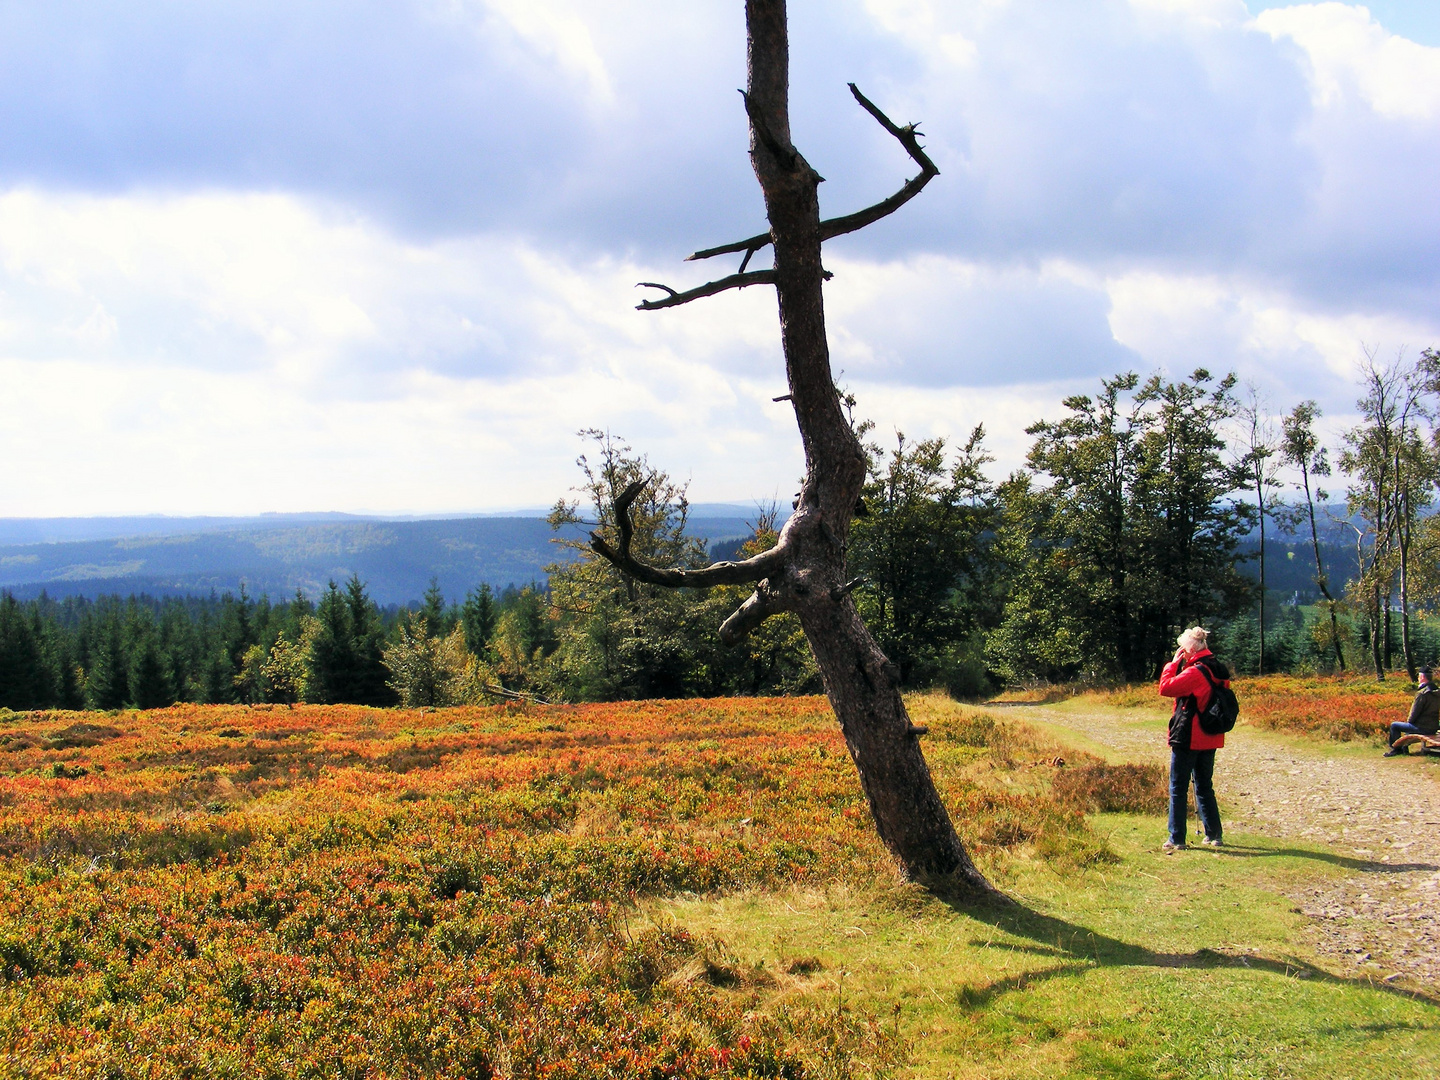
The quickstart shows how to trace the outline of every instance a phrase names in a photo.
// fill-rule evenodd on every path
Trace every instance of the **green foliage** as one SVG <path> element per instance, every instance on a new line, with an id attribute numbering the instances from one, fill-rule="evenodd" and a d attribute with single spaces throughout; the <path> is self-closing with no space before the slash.
<path id="1" fill-rule="evenodd" d="M 308 651 L 304 694 L 307 701 L 320 704 L 345 703 L 380 705 L 394 704 L 395 695 L 387 684 L 389 673 L 383 659 L 383 631 L 375 605 L 370 601 L 358 576 L 352 576 L 343 594 L 331 581 L 316 611 L 317 629 Z"/>
<path id="2" fill-rule="evenodd" d="M 1001 490 L 1006 512 L 999 546 L 1013 573 L 1004 622 L 988 647 L 993 663 L 1011 679 L 1094 677 L 1149 678 L 1168 653 L 1180 626 L 1234 613 L 1245 600 L 1248 588 L 1235 569 L 1235 547 L 1250 518 L 1249 508 L 1225 498 L 1237 485 L 1237 476 L 1223 460 L 1222 424 L 1234 414 L 1233 375 L 1215 384 L 1203 368 L 1179 383 L 1153 376 L 1142 384 L 1132 373 L 1103 381 L 1099 398 L 1079 395 L 1066 399 L 1067 417 L 1027 428 L 1035 438 L 1027 460 L 1032 476 L 1015 477 Z"/>
<path id="3" fill-rule="evenodd" d="M 582 524 L 581 501 L 559 502 L 550 516 L 550 525 L 563 535 L 556 542 L 574 552 L 575 560 L 549 567 L 554 641 L 552 650 L 523 637 L 529 652 L 509 642 L 506 615 L 501 617 L 492 649 L 509 684 L 523 675 L 526 663 L 533 681 L 570 700 L 604 700 L 799 691 L 815 688 L 819 681 L 796 619 L 772 619 L 737 649 L 727 650 L 718 642 L 717 627 L 749 594 L 745 589 L 673 590 L 636 583 L 592 552 L 586 542 L 564 536 L 563 531 Z M 656 566 L 700 567 L 708 563 L 701 543 L 685 534 L 688 506 L 685 490 L 608 432 L 583 432 L 595 445 L 596 461 L 583 454 L 578 461 L 585 480 L 578 489 L 597 528 L 615 542 L 614 497 L 637 479 L 649 482 L 631 510 L 634 555 Z M 762 514 L 743 558 L 773 545 L 775 516 Z"/>
<path id="4" fill-rule="evenodd" d="M 463 627 L 467 647 L 472 654 L 478 656 L 483 655 L 494 634 L 498 618 L 498 610 L 492 589 L 488 584 L 482 583 L 468 595 L 460 613 L 460 623 Z"/>
<path id="5" fill-rule="evenodd" d="M 12 596 L 0 596 L 0 702 L 13 709 L 22 710 L 37 708 L 47 704 L 54 695 L 59 673 L 44 653 L 43 630 L 36 620 L 31 620 Z"/>
<path id="6" fill-rule="evenodd" d="M 429 636 L 426 615 L 420 614 L 407 624 L 400 623 L 397 638 L 385 648 L 384 661 L 390 673 L 389 684 L 403 706 L 412 707 L 459 705 L 478 701 L 489 673 L 478 670 L 476 658 L 467 650 L 464 629 L 458 626 L 443 638 Z"/>
<path id="7" fill-rule="evenodd" d="M 952 683 L 972 697 L 985 691 L 983 664 L 965 643 L 998 621 L 998 594 L 992 541 L 999 514 L 993 488 L 982 470 L 992 459 L 983 449 L 984 427 L 978 425 L 948 465 L 944 439 L 935 438 L 908 445 L 902 432 L 887 459 L 872 447 L 869 478 L 863 497 L 866 512 L 852 524 L 849 569 L 867 583 L 856 595 L 857 607 L 888 657 L 899 667 L 904 685 L 923 686 Z"/>
<path id="8" fill-rule="evenodd" d="M 151 632 L 144 634 L 138 649 L 134 651 L 129 683 L 129 700 L 136 708 L 143 709 L 159 708 L 173 704 L 176 699 L 155 633 Z"/>
<path id="9" fill-rule="evenodd" d="M 105 626 L 93 655 L 93 660 L 86 686 L 88 702 L 92 708 L 103 710 L 118 709 L 125 705 L 129 695 L 129 674 L 121 636 L 121 628 L 117 617 L 113 615 Z"/>
<path id="10" fill-rule="evenodd" d="M 293 704 L 303 699 L 305 688 L 307 655 L 314 632 L 319 626 L 312 617 L 302 628 L 302 643 L 293 643 L 283 632 L 278 636 L 265 659 L 260 671 L 266 702 Z"/>

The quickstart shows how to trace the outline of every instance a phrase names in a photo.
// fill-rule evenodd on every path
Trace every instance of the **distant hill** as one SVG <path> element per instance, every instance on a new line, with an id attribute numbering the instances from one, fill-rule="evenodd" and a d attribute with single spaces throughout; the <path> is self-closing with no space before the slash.
<path id="1" fill-rule="evenodd" d="M 0 524 L 0 551 L 0 587 L 25 600 L 47 592 L 50 596 L 148 593 L 161 596 L 236 591 L 243 582 L 253 596 L 287 597 L 300 589 L 313 598 L 331 579 L 339 583 L 357 573 L 380 605 L 418 601 L 434 576 L 447 599 L 458 601 L 482 581 L 496 588 L 545 580 L 545 567 L 566 557 L 543 517 L 476 517 L 429 520 L 383 520 L 329 514 L 231 518 L 11 519 Z M 689 532 L 709 545 L 726 545 L 747 534 L 755 511 L 722 505 L 729 515 L 692 515 Z M 115 533 L 105 538 L 83 538 L 88 530 Z"/>

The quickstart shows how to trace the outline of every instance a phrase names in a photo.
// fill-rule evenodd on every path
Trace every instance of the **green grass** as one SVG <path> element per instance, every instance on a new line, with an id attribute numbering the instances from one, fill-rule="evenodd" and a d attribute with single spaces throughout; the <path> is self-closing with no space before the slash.
<path id="1" fill-rule="evenodd" d="M 1238 833 L 1228 849 L 1166 857 L 1153 850 L 1162 830 L 1159 819 L 1106 815 L 1095 820 L 1121 861 L 1109 867 L 1061 874 L 1039 863 L 1007 858 L 986 868 L 1015 902 L 1002 907 L 967 907 L 913 887 L 879 886 L 869 892 L 846 889 L 658 902 L 647 911 L 652 918 L 724 941 L 737 969 L 773 972 L 776 986 L 766 1008 L 779 1011 L 798 1003 L 862 1014 L 884 1026 L 895 1025 L 912 1048 L 915 1077 L 1327 1077 L 1433 1077 L 1440 1069 L 1440 1006 L 1366 978 L 1331 974 L 1303 945 L 1302 922 L 1283 891 L 1345 873 L 1347 860 L 1320 848 L 1302 849 Z"/>

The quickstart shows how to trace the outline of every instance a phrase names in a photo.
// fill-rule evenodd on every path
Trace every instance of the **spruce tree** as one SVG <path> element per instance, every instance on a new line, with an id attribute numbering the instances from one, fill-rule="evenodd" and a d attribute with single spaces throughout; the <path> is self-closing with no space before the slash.
<path id="1" fill-rule="evenodd" d="M 136 708 L 143 709 L 161 708 L 173 704 L 175 699 L 165 659 L 162 655 L 155 634 L 151 632 L 143 635 L 136 646 L 130 672 L 129 689 L 129 700 Z"/>
<path id="2" fill-rule="evenodd" d="M 129 696 L 129 668 L 117 612 L 111 611 L 99 629 L 99 635 L 92 653 L 92 665 L 87 675 L 86 686 L 87 697 L 92 708 L 103 710 L 119 709 L 124 707 Z"/>
<path id="3" fill-rule="evenodd" d="M 358 704 L 385 706 L 396 704 L 397 696 L 388 683 L 390 673 L 384 662 L 385 637 L 378 610 L 367 594 L 364 585 L 357 575 L 352 575 L 346 586 L 346 601 L 352 638 L 352 647 L 355 665 L 352 685 L 343 700 Z"/>
<path id="4" fill-rule="evenodd" d="M 468 596 L 461 610 L 461 621 L 464 631 L 467 649 L 475 656 L 482 657 L 494 634 L 498 619 L 498 612 L 493 592 L 489 584 L 481 582 Z"/>
<path id="5" fill-rule="evenodd" d="M 429 586 L 424 594 L 422 606 L 418 614 L 425 619 L 428 636 L 441 638 L 446 637 L 453 628 L 454 622 L 447 611 L 443 594 L 439 587 L 437 578 L 432 576 Z"/>
<path id="6" fill-rule="evenodd" d="M 355 660 L 349 615 L 344 598 L 332 579 L 315 612 L 318 627 L 309 651 L 305 685 L 305 700 L 312 703 L 327 704 L 345 701 L 355 680 Z"/>
<path id="7" fill-rule="evenodd" d="M 0 706 L 18 710 L 34 709 L 50 704 L 53 692 L 36 628 L 13 596 L 7 593 L 0 597 Z"/>

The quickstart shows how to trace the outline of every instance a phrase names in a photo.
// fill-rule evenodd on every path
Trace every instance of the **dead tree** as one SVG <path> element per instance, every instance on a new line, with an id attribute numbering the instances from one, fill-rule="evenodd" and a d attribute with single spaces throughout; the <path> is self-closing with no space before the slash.
<path id="1" fill-rule="evenodd" d="M 785 0 L 747 0 L 748 88 L 742 94 L 750 125 L 752 164 L 765 199 L 769 231 L 694 253 L 690 261 L 737 253 L 743 257 L 735 274 L 683 292 L 646 282 L 667 295 L 639 304 L 644 311 L 672 307 L 731 289 L 763 284 L 776 287 L 789 393 L 780 398 L 793 405 L 805 453 L 806 475 L 794 509 L 774 548 L 742 562 L 720 563 L 694 570 L 648 566 L 632 556 L 629 508 L 644 487 L 643 481 L 632 484 L 614 500 L 618 546 L 593 533 L 592 548 L 628 576 L 653 585 L 679 588 L 754 583 L 754 593 L 719 627 L 722 641 L 733 645 L 773 614 L 796 613 L 814 654 L 882 840 L 911 877 L 946 875 L 975 891 L 992 890 L 966 853 L 935 787 L 917 740 L 924 730 L 911 723 L 899 691 L 898 672 L 866 630 L 850 595 L 860 582 L 846 579 L 846 542 L 866 474 L 866 457 L 844 410 L 831 372 L 824 316 L 822 243 L 885 218 L 916 195 L 939 171 L 921 148 L 915 125 L 897 126 L 851 84 L 854 99 L 903 147 L 921 171 L 892 196 L 856 213 L 822 221 L 817 200 L 820 177 L 792 144 L 788 112 L 788 38 Z M 774 251 L 772 268 L 748 270 L 752 258 L 768 246 Z"/>

